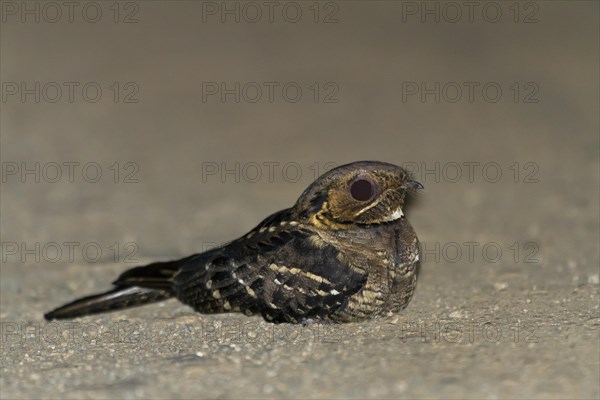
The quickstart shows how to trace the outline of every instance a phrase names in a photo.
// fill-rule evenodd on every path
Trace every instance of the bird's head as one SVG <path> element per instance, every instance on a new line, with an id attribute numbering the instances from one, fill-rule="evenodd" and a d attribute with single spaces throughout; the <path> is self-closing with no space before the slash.
<path id="1" fill-rule="evenodd" d="M 393 221 L 402 217 L 405 196 L 408 192 L 424 188 L 421 184 L 412 179 L 411 175 L 404 169 L 393 164 L 371 161 L 361 161 L 340 166 L 325 173 L 312 183 L 302 194 L 293 208 L 294 212 L 302 218 L 317 224 L 342 227 L 346 225 L 363 224 L 377 224 Z"/>

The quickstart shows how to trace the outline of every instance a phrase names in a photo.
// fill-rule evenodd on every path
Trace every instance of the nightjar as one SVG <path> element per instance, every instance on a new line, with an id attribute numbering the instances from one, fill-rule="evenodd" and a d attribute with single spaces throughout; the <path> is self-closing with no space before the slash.
<path id="1" fill-rule="evenodd" d="M 344 165 L 328 171 L 312 183 L 301 195 L 294 206 L 271 215 L 244 236 L 225 245 L 175 261 L 158 262 L 125 271 L 113 284 L 114 288 L 107 292 L 79 299 L 46 314 L 48 320 L 70 318 L 146 304 L 174 298 L 202 313 L 242 312 L 248 315 L 261 314 L 267 321 L 296 323 L 318 320 L 349 322 L 372 318 L 403 309 L 409 303 L 416 285 L 419 256 L 418 238 L 402 211 L 406 194 L 424 187 L 403 168 L 383 162 L 363 161 Z"/>

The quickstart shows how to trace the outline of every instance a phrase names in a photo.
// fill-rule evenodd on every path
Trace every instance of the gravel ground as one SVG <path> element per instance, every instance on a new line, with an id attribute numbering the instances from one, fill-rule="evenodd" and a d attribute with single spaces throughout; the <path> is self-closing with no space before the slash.
<path id="1" fill-rule="evenodd" d="M 222 12 L 222 2 L 118 2 L 77 3 L 71 23 L 66 10 L 55 24 L 53 10 L 39 3 L 40 23 L 20 14 L 24 3 L 2 2 L 1 52 L 2 110 L 0 115 L 2 168 L 0 317 L 1 321 L 0 398 L 599 398 L 599 279 L 600 205 L 599 102 L 599 4 L 585 1 L 550 1 L 482 3 L 469 23 L 466 10 L 455 23 L 447 3 L 427 3 L 440 9 L 440 23 L 421 13 L 424 2 L 348 1 L 322 3 L 316 16 L 313 2 L 289 3 L 303 11 L 298 23 L 277 7 L 270 23 L 266 12 L 253 24 L 250 3 L 227 2 L 240 10 L 240 23 Z M 41 314 L 73 298 L 105 290 L 120 272 L 139 263 L 180 257 L 207 249 L 245 233 L 269 213 L 290 206 L 316 175 L 336 164 L 371 158 L 406 165 L 426 187 L 405 211 L 424 246 L 417 294 L 405 312 L 364 323 L 304 327 L 268 324 L 259 318 L 234 315 L 201 316 L 175 301 L 48 325 Z M 97 6 L 103 13 L 98 23 L 88 22 L 80 12 Z M 486 3 L 503 14 L 496 24 L 482 10 Z M 284 86 L 303 90 L 297 102 Z M 221 93 L 221 84 L 234 92 L 239 81 L 239 96 Z M 275 82 L 272 102 L 268 97 L 268 82 Z M 254 102 L 257 84 L 264 95 Z M 75 88 L 70 102 L 67 85 Z"/>

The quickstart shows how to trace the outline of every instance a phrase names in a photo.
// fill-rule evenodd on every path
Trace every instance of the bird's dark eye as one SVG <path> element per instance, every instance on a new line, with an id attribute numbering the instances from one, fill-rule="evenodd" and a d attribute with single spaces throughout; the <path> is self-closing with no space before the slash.
<path id="1" fill-rule="evenodd" d="M 370 181 L 363 179 L 359 179 L 352 183 L 350 188 L 350 192 L 353 198 L 358 201 L 365 201 L 370 200 L 373 196 L 375 191 L 374 185 Z"/>

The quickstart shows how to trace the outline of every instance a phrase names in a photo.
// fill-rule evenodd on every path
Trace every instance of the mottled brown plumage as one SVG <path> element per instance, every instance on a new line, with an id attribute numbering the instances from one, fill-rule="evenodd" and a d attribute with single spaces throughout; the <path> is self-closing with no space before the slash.
<path id="1" fill-rule="evenodd" d="M 150 303 L 174 297 L 201 313 L 242 312 L 248 315 L 261 314 L 267 321 L 295 323 L 314 320 L 357 321 L 400 310 L 410 302 L 416 283 L 419 253 L 417 236 L 403 214 L 402 209 L 406 193 L 423 187 L 403 169 L 395 165 L 378 162 L 355 162 L 328 171 L 307 188 L 293 207 L 273 214 L 243 237 L 221 247 L 176 261 L 155 263 L 126 271 L 114 282 L 115 288 L 111 291 L 77 300 L 45 315 L 47 319 L 69 318 Z"/>

